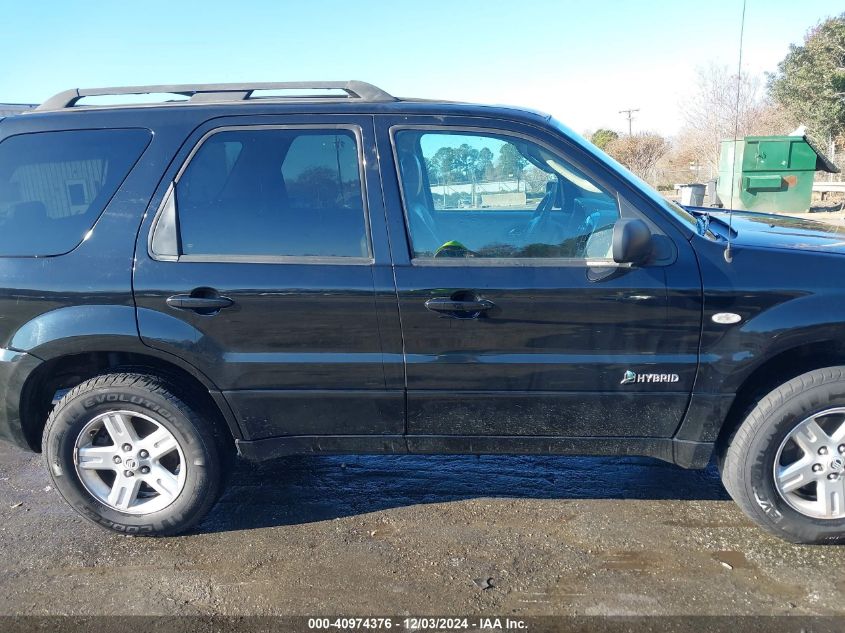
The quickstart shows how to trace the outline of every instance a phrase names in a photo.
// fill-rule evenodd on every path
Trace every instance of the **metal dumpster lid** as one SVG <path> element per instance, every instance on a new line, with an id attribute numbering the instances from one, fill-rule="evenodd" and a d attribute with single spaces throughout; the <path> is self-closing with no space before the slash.
<path id="1" fill-rule="evenodd" d="M 817 156 L 816 170 L 832 173 L 840 173 L 839 167 L 828 157 L 824 153 L 813 139 L 806 134 L 802 134 L 802 139 L 813 149 Z"/>

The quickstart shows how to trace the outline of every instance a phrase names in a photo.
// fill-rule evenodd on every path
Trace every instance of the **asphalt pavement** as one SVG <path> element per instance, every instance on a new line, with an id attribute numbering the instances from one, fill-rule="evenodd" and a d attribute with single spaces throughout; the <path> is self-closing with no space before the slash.
<path id="1" fill-rule="evenodd" d="M 258 465 L 239 464 L 224 497 L 198 529 L 184 536 L 158 539 L 129 537 L 108 533 L 77 516 L 58 496 L 39 457 L 0 443 L 0 615 L 344 615 L 497 614 L 517 616 L 548 615 L 841 615 L 845 598 L 845 547 L 796 546 L 778 540 L 756 528 L 727 497 L 715 470 L 689 471 L 649 459 L 623 458 L 409 456 L 295 457 Z"/>

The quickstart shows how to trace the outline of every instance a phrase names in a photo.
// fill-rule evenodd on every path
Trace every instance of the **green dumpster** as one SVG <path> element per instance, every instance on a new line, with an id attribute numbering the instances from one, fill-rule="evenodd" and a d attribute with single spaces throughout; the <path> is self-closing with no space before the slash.
<path id="1" fill-rule="evenodd" d="M 767 212 L 806 212 L 810 206 L 815 171 L 839 172 L 838 168 L 805 136 L 748 136 L 741 140 L 724 140 L 721 144 L 717 193 L 726 208 Z"/>

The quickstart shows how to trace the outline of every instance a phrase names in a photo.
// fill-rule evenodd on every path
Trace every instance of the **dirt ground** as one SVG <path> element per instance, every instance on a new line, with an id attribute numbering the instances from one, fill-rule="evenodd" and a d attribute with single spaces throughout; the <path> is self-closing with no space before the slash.
<path id="1" fill-rule="evenodd" d="M 796 546 L 779 541 L 754 527 L 727 497 L 715 470 L 687 471 L 657 461 L 635 458 L 475 457 L 294 457 L 258 466 L 240 464 L 224 497 L 204 523 L 190 535 L 161 539 L 123 537 L 106 532 L 77 517 L 52 487 L 39 457 L 0 443 L 0 615 L 109 614 L 245 615 L 502 614 L 513 615 L 842 614 L 845 597 L 845 548 Z"/>

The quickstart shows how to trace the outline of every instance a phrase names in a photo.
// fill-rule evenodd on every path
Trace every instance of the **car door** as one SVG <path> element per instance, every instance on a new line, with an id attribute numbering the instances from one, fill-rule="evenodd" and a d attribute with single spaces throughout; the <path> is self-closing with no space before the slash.
<path id="1" fill-rule="evenodd" d="M 377 126 L 402 327 L 406 368 L 409 446 L 425 450 L 412 436 L 671 437 L 685 411 L 696 372 L 700 322 L 700 285 L 696 263 L 686 240 L 644 215 L 611 174 L 606 174 L 558 136 L 535 127 L 497 118 L 423 117 L 380 117 Z M 612 227 L 619 217 L 644 217 L 654 233 L 661 255 L 645 266 L 617 265 L 610 257 Z"/>
<path id="2" fill-rule="evenodd" d="M 245 440 L 297 435 L 340 435 L 403 434 L 405 428 L 401 357 L 391 355 L 391 333 L 398 325 L 374 145 L 372 116 L 268 116 L 218 118 L 200 127 L 186 143 L 156 195 L 138 241 L 134 286 L 140 335 L 146 344 L 180 356 L 204 372 L 223 394 L 241 424 Z"/>

